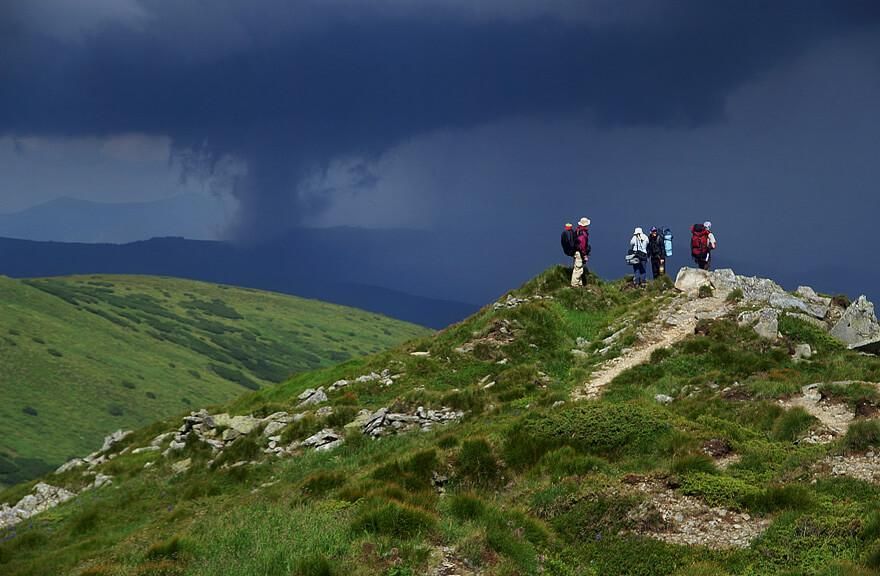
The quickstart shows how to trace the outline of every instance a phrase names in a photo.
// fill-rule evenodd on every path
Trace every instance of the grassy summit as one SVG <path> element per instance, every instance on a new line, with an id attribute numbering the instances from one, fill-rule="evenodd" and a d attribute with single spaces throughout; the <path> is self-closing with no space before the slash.
<path id="1" fill-rule="evenodd" d="M 42 473 L 73 456 L 86 454 L 101 446 L 101 439 L 112 430 L 146 425 L 158 418 L 195 407 L 226 401 L 247 391 L 284 380 L 292 374 L 326 366 L 377 351 L 414 336 L 426 334 L 426 329 L 357 310 L 278 294 L 177 279 L 139 276 L 91 276 L 18 281 L 0 277 L 0 484 L 10 484 Z"/>
<path id="2" fill-rule="evenodd" d="M 262 389 L 213 412 L 262 418 L 258 427 L 215 452 L 204 440 L 228 434 L 228 415 L 190 435 L 181 451 L 131 453 L 181 424 L 179 417 L 152 424 L 110 451 L 119 455 L 85 475 L 81 469 L 43 479 L 77 493 L 98 473 L 113 475 L 113 484 L 88 491 L 0 536 L 0 570 L 3 574 L 358 575 L 474 574 L 629 575 L 868 575 L 880 568 L 879 472 L 880 429 L 876 421 L 880 359 L 847 351 L 810 323 L 786 314 L 779 320 L 780 340 L 765 340 L 735 320 L 743 304 L 718 300 L 726 313 L 699 321 L 689 335 L 630 368 L 625 359 L 636 357 L 665 324 L 658 317 L 682 305 L 683 297 L 659 284 L 646 291 L 629 290 L 622 282 L 593 284 L 584 290 L 569 289 L 564 269 L 554 268 L 461 324 L 389 351 L 297 376 L 276 387 Z M 377 439 L 364 434 L 383 408 L 423 424 L 425 411 L 462 410 L 465 418 L 419 432 L 386 424 Z M 593 399 L 573 400 L 594 375 L 607 372 L 611 366 L 625 367 Z M 346 441 L 334 450 L 317 451 L 299 443 L 323 429 L 332 429 Z M 329 400 L 314 406 L 299 406 L 305 390 L 325 388 Z M 16 502 L 32 488 L 23 484 L 0 494 L 0 503 Z M 805 342 L 817 353 L 807 361 L 794 361 L 792 351 Z M 827 429 L 832 415 L 847 423 L 848 431 Z M 286 446 L 280 457 L 265 453 L 276 444 Z"/>

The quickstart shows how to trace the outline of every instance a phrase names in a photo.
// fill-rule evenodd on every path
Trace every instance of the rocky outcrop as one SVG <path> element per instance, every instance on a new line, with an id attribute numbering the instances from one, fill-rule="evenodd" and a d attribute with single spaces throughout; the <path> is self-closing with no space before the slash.
<path id="1" fill-rule="evenodd" d="M 712 274 L 704 270 L 684 267 L 680 269 L 675 281 L 675 288 L 692 296 L 697 295 L 701 287 L 713 287 Z"/>
<path id="2" fill-rule="evenodd" d="M 831 335 L 852 349 L 868 348 L 875 347 L 880 340 L 880 324 L 877 320 L 873 304 L 864 296 L 860 296 L 857 301 L 851 304 L 846 310 L 841 318 L 831 330 Z"/>
<path id="3" fill-rule="evenodd" d="M 852 349 L 875 354 L 880 353 L 880 326 L 875 315 L 873 304 L 862 296 L 845 310 L 835 304 L 831 298 L 820 296 L 811 287 L 801 286 L 791 295 L 772 280 L 754 277 L 738 276 L 732 270 L 724 269 L 711 272 L 683 267 L 678 273 L 675 284 L 676 288 L 690 297 L 696 297 L 703 286 L 712 288 L 715 296 L 725 298 L 735 291 L 742 292 L 742 304 L 759 307 L 759 312 L 751 312 L 752 316 L 740 318 L 741 323 L 754 323 L 756 331 L 765 338 L 776 339 L 774 327 L 780 312 L 799 319 L 825 330 L 830 330 L 831 335 Z M 770 309 L 776 311 L 776 321 L 771 318 Z"/>
<path id="4" fill-rule="evenodd" d="M 552 297 L 536 294 L 530 297 L 515 297 L 509 293 L 506 297 L 498 301 L 493 304 L 493 310 L 498 311 L 506 309 L 513 309 L 518 307 L 531 301 L 552 300 Z"/>
<path id="5" fill-rule="evenodd" d="M 419 407 L 414 414 L 392 413 L 387 408 L 383 408 L 371 414 L 368 418 L 364 418 L 365 423 L 361 427 L 363 434 L 373 437 L 378 437 L 418 428 L 425 431 L 430 430 L 434 425 L 447 423 L 460 420 L 464 416 L 463 412 L 445 408 L 438 410 L 429 410 Z"/>
<path id="6" fill-rule="evenodd" d="M 60 474 L 77 468 L 84 467 L 91 470 L 97 466 L 114 458 L 117 454 L 112 453 L 115 446 L 134 432 L 130 430 L 126 431 L 118 430 L 105 438 L 102 445 L 102 448 L 83 458 L 74 458 L 59 467 L 54 474 Z"/>
<path id="7" fill-rule="evenodd" d="M 778 324 L 779 312 L 771 307 L 756 311 L 747 311 L 740 314 L 738 318 L 739 325 L 751 325 L 757 334 L 761 337 L 772 341 L 776 341 L 778 337 Z"/>
<path id="8" fill-rule="evenodd" d="M 341 434 L 332 429 L 327 428 L 322 430 L 299 443 L 301 446 L 310 447 L 317 451 L 326 451 L 331 450 L 343 444 L 344 440 Z"/>
<path id="9" fill-rule="evenodd" d="M 0 505 L 0 529 L 9 528 L 29 518 L 54 507 L 75 497 L 74 493 L 62 488 L 40 482 L 34 488 L 31 494 L 25 496 L 13 506 L 6 504 Z"/>
<path id="10" fill-rule="evenodd" d="M 319 404 L 328 401 L 328 397 L 323 387 L 316 389 L 308 389 L 306 390 L 298 396 L 299 403 L 298 408 L 305 408 Z"/>

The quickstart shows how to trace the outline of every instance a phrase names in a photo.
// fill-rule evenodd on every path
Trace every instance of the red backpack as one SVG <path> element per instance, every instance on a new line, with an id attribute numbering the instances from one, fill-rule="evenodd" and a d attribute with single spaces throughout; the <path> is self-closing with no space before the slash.
<path id="1" fill-rule="evenodd" d="M 701 224 L 695 224 L 692 228 L 691 252 L 693 257 L 697 257 L 704 258 L 709 252 L 709 231 Z"/>

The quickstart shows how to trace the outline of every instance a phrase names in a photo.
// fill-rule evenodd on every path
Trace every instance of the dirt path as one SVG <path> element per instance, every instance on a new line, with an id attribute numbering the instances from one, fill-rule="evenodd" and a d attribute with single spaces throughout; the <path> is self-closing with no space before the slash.
<path id="1" fill-rule="evenodd" d="M 576 389 L 572 394 L 573 401 L 597 399 L 611 381 L 626 370 L 649 361 L 652 353 L 656 350 L 669 347 L 681 341 L 693 333 L 698 321 L 705 318 L 717 319 L 730 312 L 730 305 L 720 298 L 690 299 L 686 296 L 680 295 L 660 311 L 655 319 L 640 330 L 638 344 L 622 355 L 604 362 L 585 385 Z"/>
<path id="2" fill-rule="evenodd" d="M 800 395 L 778 402 L 787 409 L 799 406 L 820 421 L 821 429 L 813 430 L 809 436 L 803 440 L 807 442 L 824 444 L 829 443 L 838 437 L 845 435 L 851 423 L 855 417 L 853 410 L 843 403 L 833 403 L 823 398 L 819 390 L 820 384 L 814 384 L 803 387 Z"/>

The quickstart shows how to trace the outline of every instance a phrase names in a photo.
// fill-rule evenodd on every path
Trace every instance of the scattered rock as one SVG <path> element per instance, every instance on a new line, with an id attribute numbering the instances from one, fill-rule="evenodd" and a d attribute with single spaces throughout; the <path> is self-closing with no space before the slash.
<path id="1" fill-rule="evenodd" d="M 872 348 L 880 341 L 880 324 L 876 318 L 873 304 L 863 295 L 848 307 L 841 318 L 831 331 L 831 335 L 841 341 L 851 349 Z"/>
<path id="2" fill-rule="evenodd" d="M 415 351 L 410 353 L 410 356 L 419 357 L 429 357 L 430 355 L 430 351 Z"/>
<path id="3" fill-rule="evenodd" d="M 779 335 L 778 326 L 779 312 L 772 308 L 767 308 L 757 311 L 749 311 L 741 313 L 738 318 L 739 325 L 753 325 L 753 330 L 761 337 L 773 341 L 777 340 Z"/>
<path id="4" fill-rule="evenodd" d="M 430 430 L 434 425 L 447 423 L 460 420 L 465 413 L 447 408 L 443 408 L 439 410 L 429 410 L 419 407 L 414 414 L 390 413 L 386 407 L 378 410 L 370 416 L 362 427 L 362 433 L 373 438 L 413 429 Z"/>
<path id="5" fill-rule="evenodd" d="M 171 467 L 173 472 L 176 474 L 181 474 L 187 471 L 191 466 L 192 462 L 191 458 L 186 458 L 186 459 L 173 463 Z"/>
<path id="6" fill-rule="evenodd" d="M 54 507 L 75 497 L 74 493 L 62 488 L 39 482 L 33 489 L 32 493 L 25 496 L 13 506 L 6 504 L 0 504 L 0 530 L 14 526 L 29 518 Z"/>
<path id="7" fill-rule="evenodd" d="M 656 394 L 654 398 L 656 402 L 664 405 L 672 403 L 674 399 L 673 397 L 663 394 Z"/>
<path id="8" fill-rule="evenodd" d="M 493 304 L 493 309 L 495 312 L 506 309 L 513 309 L 523 304 L 525 304 L 533 300 L 552 300 L 552 297 L 538 295 L 536 294 L 529 298 L 524 297 L 522 298 L 515 297 L 509 293 L 505 299 L 499 300 Z"/>
<path id="9" fill-rule="evenodd" d="M 91 487 L 95 489 L 98 489 L 105 486 L 113 484 L 113 477 L 109 475 L 98 473 Z"/>
<path id="10" fill-rule="evenodd" d="M 308 389 L 297 397 L 301 401 L 297 407 L 301 408 L 319 404 L 328 401 L 328 398 L 322 386 L 316 390 L 312 389 Z"/>
<path id="11" fill-rule="evenodd" d="M 132 450 L 132 454 L 135 455 L 148 452 L 152 452 L 159 451 L 161 448 L 158 446 L 151 445 L 142 447 Z"/>
<path id="12" fill-rule="evenodd" d="M 880 483 L 880 454 L 872 452 L 861 455 L 834 455 L 826 457 L 816 468 L 816 476 L 846 476 L 873 483 Z"/>
<path id="13" fill-rule="evenodd" d="M 713 287 L 712 277 L 711 273 L 705 270 L 683 267 L 677 274 L 675 282 L 675 288 L 689 295 L 694 296 L 698 294 L 700 289 L 705 286 L 709 287 Z"/>
<path id="14" fill-rule="evenodd" d="M 808 360 L 812 357 L 813 353 L 811 346 L 805 343 L 803 344 L 799 344 L 795 346 L 795 350 L 792 358 L 796 361 L 804 360 Z"/>
<path id="15" fill-rule="evenodd" d="M 326 451 L 331 450 L 343 444 L 344 442 L 343 436 L 333 430 L 334 429 L 324 429 L 301 442 L 301 446 L 310 447 L 317 451 Z"/>

